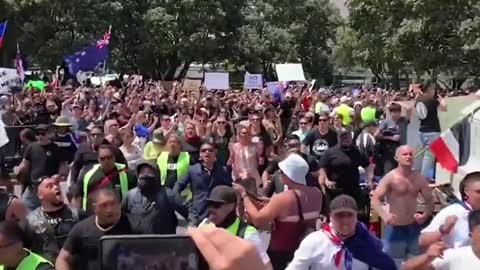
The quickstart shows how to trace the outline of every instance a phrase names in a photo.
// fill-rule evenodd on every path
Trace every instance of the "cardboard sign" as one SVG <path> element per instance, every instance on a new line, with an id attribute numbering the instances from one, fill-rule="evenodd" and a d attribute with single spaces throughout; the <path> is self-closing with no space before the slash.
<path id="1" fill-rule="evenodd" d="M 205 81 L 204 83 L 206 88 L 210 90 L 216 89 L 219 90 L 225 90 L 230 88 L 229 83 L 229 73 L 205 73 Z"/>
<path id="2" fill-rule="evenodd" d="M 305 77 L 302 64 L 294 64 L 288 63 L 290 64 L 277 64 L 275 65 L 276 71 L 278 78 L 279 81 L 306 81 Z"/>
<path id="3" fill-rule="evenodd" d="M 182 89 L 189 91 L 198 91 L 201 86 L 201 80 L 189 79 L 185 79 L 183 80 Z"/>
<path id="4" fill-rule="evenodd" d="M 21 79 L 19 75 L 17 73 L 17 69 L 0 68 L 0 94 L 6 94 L 10 92 L 10 86 L 19 85 L 21 85 Z"/>
<path id="5" fill-rule="evenodd" d="M 249 89 L 262 89 L 263 87 L 263 79 L 262 74 L 251 74 L 247 72 L 245 73 L 244 82 L 244 88 Z"/>

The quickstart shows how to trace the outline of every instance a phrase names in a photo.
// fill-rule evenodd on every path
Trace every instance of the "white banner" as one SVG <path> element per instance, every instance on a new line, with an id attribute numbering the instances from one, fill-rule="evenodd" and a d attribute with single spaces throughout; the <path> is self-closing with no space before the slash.
<path id="1" fill-rule="evenodd" d="M 211 90 L 215 89 L 220 90 L 225 90 L 230 88 L 229 85 L 229 73 L 205 73 L 205 79 L 204 84 L 207 89 Z"/>
<path id="2" fill-rule="evenodd" d="M 278 78 L 279 81 L 303 81 L 307 80 L 305 78 L 302 64 L 293 64 L 289 63 L 287 64 L 277 64 L 275 65 L 276 71 Z"/>
<path id="3" fill-rule="evenodd" d="M 251 74 L 247 72 L 245 73 L 244 82 L 244 88 L 249 89 L 263 89 L 263 81 L 262 74 Z"/>
<path id="4" fill-rule="evenodd" d="M 10 86 L 15 85 L 20 85 L 21 81 L 20 77 L 18 76 L 17 71 L 16 69 L 0 68 L 0 94 L 6 94 L 10 92 Z"/>

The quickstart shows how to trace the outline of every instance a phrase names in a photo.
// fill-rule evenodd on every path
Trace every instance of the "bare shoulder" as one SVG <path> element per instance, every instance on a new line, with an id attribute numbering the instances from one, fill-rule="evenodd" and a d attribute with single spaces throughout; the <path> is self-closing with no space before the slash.
<path id="1" fill-rule="evenodd" d="M 381 178 L 380 183 L 381 184 L 387 186 L 389 186 L 394 179 L 396 175 L 397 174 L 395 169 L 389 172 L 384 176 Z"/>
<path id="2" fill-rule="evenodd" d="M 429 187 L 428 180 L 428 179 L 419 172 L 417 171 L 415 171 L 413 176 L 414 184 L 418 187 L 420 188 Z"/>

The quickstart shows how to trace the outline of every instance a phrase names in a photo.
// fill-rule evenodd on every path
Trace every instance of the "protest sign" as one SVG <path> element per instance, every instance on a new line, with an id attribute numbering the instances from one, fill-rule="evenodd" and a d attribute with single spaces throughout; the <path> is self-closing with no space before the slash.
<path id="1" fill-rule="evenodd" d="M 189 91 L 198 91 L 201 86 L 201 80 L 193 79 L 185 79 L 183 80 L 182 89 Z"/>
<path id="2" fill-rule="evenodd" d="M 0 68 L 0 93 L 3 94 L 9 93 L 10 89 L 10 86 L 16 85 L 20 85 L 21 81 L 21 77 L 17 74 L 17 69 Z"/>
<path id="3" fill-rule="evenodd" d="M 279 81 L 303 81 L 307 80 L 305 78 L 303 69 L 302 64 L 292 64 L 288 63 L 290 64 L 277 64 L 275 65 L 276 71 L 278 78 Z"/>
<path id="4" fill-rule="evenodd" d="M 213 89 L 224 90 L 229 89 L 229 73 L 205 73 L 205 81 L 204 83 L 207 89 L 211 90 Z"/>
<path id="5" fill-rule="evenodd" d="M 267 84 L 267 88 L 268 90 L 271 94 L 275 102 L 281 102 L 283 98 L 282 89 L 283 91 L 283 86 L 282 82 L 268 82 Z"/>
<path id="6" fill-rule="evenodd" d="M 247 72 L 245 73 L 244 82 L 244 88 L 249 89 L 262 89 L 263 87 L 263 81 L 262 74 L 251 74 Z"/>

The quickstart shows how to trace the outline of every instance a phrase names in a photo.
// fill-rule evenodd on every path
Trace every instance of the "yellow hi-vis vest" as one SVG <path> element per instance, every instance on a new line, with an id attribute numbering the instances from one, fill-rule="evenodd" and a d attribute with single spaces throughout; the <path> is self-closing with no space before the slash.
<path id="1" fill-rule="evenodd" d="M 83 180 L 83 189 L 82 208 L 85 212 L 87 207 L 88 191 L 88 185 L 91 178 L 96 171 L 100 168 L 100 164 L 95 164 L 93 168 L 86 173 Z M 117 163 L 115 165 L 118 171 L 121 171 L 119 174 L 120 186 L 122 198 L 126 198 L 125 197 L 128 191 L 128 177 L 126 172 L 120 170 L 125 170 L 126 165 Z"/>
<path id="2" fill-rule="evenodd" d="M 344 104 L 341 104 L 337 109 L 337 113 L 341 115 L 342 115 L 343 119 L 343 125 L 347 126 L 350 125 L 351 121 L 352 121 L 350 113 L 351 113 L 351 109 L 348 105 Z"/>
<path id="3" fill-rule="evenodd" d="M 257 231 L 255 227 L 249 225 L 243 222 L 237 217 L 234 223 L 232 224 L 227 228 L 226 229 L 230 234 L 243 238 L 247 235 L 254 233 Z"/>
<path id="4" fill-rule="evenodd" d="M 26 257 L 25 257 L 17 267 L 16 270 L 36 270 L 39 265 L 47 263 L 54 267 L 54 265 L 46 259 L 26 249 L 25 250 L 30 254 Z M 0 270 L 4 270 L 6 268 L 2 265 L 0 265 Z"/>
<path id="5" fill-rule="evenodd" d="M 181 152 L 178 158 L 176 170 L 177 170 L 177 181 L 187 174 L 188 170 L 190 166 L 190 157 L 188 152 Z M 169 152 L 162 152 L 159 156 L 157 160 L 157 165 L 160 171 L 160 175 L 161 185 L 164 186 L 166 179 L 168 170 L 167 165 L 168 167 L 168 162 Z M 187 199 L 191 199 L 192 195 L 191 191 L 188 187 L 181 194 L 183 198 Z"/>

